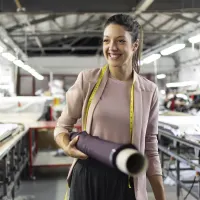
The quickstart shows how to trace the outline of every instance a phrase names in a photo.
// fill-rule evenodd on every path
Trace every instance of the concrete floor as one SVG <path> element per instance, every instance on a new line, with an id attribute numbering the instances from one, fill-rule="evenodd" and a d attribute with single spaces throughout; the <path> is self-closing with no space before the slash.
<path id="1" fill-rule="evenodd" d="M 20 188 L 17 192 L 17 194 L 15 200 L 63 200 L 65 195 L 66 187 L 66 176 L 67 172 L 66 170 L 58 175 L 59 174 L 54 172 L 56 171 L 50 172 L 46 170 L 42 170 L 44 171 L 36 172 L 36 177 L 37 177 L 35 181 L 29 181 L 31 180 L 26 181 L 22 181 Z M 176 188 L 175 186 L 171 187 L 167 186 L 165 187 L 167 200 L 177 200 L 176 195 Z M 148 192 L 149 200 L 155 200 L 153 193 L 151 192 L 151 188 L 149 184 L 148 185 L 147 190 Z M 183 190 L 183 194 L 179 200 L 183 200 L 187 193 Z M 188 200 L 194 200 L 194 198 L 193 198 L 189 195 L 187 199 Z"/>

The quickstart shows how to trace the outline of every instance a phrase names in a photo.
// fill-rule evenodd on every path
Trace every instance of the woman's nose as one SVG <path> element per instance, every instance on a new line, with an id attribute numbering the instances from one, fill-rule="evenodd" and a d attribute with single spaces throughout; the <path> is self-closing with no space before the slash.
<path id="1" fill-rule="evenodd" d="M 109 49 L 110 50 L 117 50 L 118 48 L 115 42 L 113 41 L 114 42 L 110 42 Z"/>

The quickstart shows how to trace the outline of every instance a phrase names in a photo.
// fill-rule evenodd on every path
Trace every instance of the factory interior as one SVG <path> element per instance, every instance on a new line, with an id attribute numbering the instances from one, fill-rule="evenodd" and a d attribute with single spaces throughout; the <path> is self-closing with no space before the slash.
<path id="1" fill-rule="evenodd" d="M 67 189 L 67 177 L 73 158 L 68 155 L 57 144 L 54 137 L 54 130 L 58 120 L 67 104 L 66 93 L 74 85 L 80 72 L 103 67 L 106 63 L 102 47 L 102 37 L 106 20 L 113 15 L 121 13 L 131 15 L 141 26 L 144 32 L 143 45 L 140 63 L 140 75 L 156 84 L 158 91 L 159 108 L 158 125 L 158 150 L 162 171 L 166 200 L 191 200 L 200 199 L 200 0 L 112 0 L 108 1 L 86 0 L 61 1 L 45 0 L 36 1 L 30 0 L 0 0 L 0 200 L 64 200 Z M 154 200 L 155 197 L 150 184 L 147 179 L 147 191 L 149 200 Z M 80 118 L 73 127 L 73 131 L 80 132 L 84 129 Z"/>

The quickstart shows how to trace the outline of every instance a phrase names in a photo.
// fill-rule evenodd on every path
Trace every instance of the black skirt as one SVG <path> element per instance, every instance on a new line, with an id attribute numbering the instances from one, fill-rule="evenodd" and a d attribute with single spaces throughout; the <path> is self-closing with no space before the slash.
<path id="1" fill-rule="evenodd" d="M 71 182 L 69 194 L 69 200 L 136 200 L 134 192 L 133 179 L 131 182 L 131 188 L 128 187 L 128 176 L 124 174 L 118 170 L 107 166 L 95 160 L 89 158 L 86 160 L 78 160 L 76 164 L 73 169 Z"/>

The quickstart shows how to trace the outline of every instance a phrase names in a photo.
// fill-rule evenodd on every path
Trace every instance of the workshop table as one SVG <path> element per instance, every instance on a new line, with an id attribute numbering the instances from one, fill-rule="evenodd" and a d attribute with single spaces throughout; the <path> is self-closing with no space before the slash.
<path id="1" fill-rule="evenodd" d="M 28 135 L 29 141 L 29 174 L 30 178 L 35 179 L 33 172 L 34 168 L 43 167 L 66 167 L 72 166 L 71 165 L 73 161 L 73 158 L 66 156 L 55 156 L 55 152 L 47 150 L 48 151 L 38 151 L 38 130 L 45 129 L 51 130 L 55 128 L 56 124 L 56 121 L 38 121 L 29 124 L 29 137 Z M 80 131 L 82 130 L 81 125 L 75 124 L 74 127 L 75 131 Z"/>

